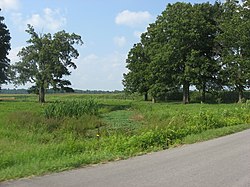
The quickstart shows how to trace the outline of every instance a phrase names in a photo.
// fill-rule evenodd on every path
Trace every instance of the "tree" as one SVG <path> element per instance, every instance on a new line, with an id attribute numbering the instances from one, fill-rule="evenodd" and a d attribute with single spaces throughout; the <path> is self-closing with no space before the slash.
<path id="1" fill-rule="evenodd" d="M 213 5 L 206 3 L 192 5 L 195 12 L 194 15 L 195 29 L 197 33 L 196 38 L 197 42 L 196 45 L 189 56 L 189 60 L 194 64 L 194 69 L 192 83 L 201 93 L 201 101 L 205 103 L 205 96 L 206 92 L 212 91 L 216 90 L 221 87 L 220 84 L 220 80 L 219 71 L 221 67 L 217 60 L 219 53 L 218 49 L 219 45 L 216 38 L 220 31 L 218 27 L 218 17 L 220 17 L 222 12 L 221 8 L 221 4 L 217 2 Z"/>
<path id="2" fill-rule="evenodd" d="M 238 92 L 238 102 L 242 102 L 244 88 L 249 87 L 250 58 L 250 16 L 248 3 L 247 1 L 242 5 L 237 1 L 227 0 L 223 5 L 223 13 L 221 19 L 220 28 L 222 32 L 218 37 L 219 42 L 221 43 L 222 49 L 222 54 L 220 60 L 222 64 L 222 73 L 227 87 L 234 89 Z"/>
<path id="3" fill-rule="evenodd" d="M 149 63 L 149 59 L 146 54 L 144 48 L 144 46 L 140 43 L 134 45 L 132 49 L 130 50 L 126 61 L 129 72 L 126 74 L 124 74 L 123 84 L 125 87 L 125 91 L 132 93 L 138 92 L 139 93 L 144 95 L 144 100 L 148 100 L 148 93 L 149 87 L 147 77 L 147 68 Z"/>
<path id="4" fill-rule="evenodd" d="M 63 77 L 71 74 L 68 68 L 76 68 L 76 66 L 72 59 L 76 59 L 79 55 L 78 50 L 72 45 L 77 44 L 83 44 L 80 36 L 74 33 L 72 34 L 67 33 L 64 31 L 60 31 L 56 33 L 52 36 L 50 33 L 46 34 L 37 34 L 32 26 L 28 24 L 28 28 L 26 31 L 31 37 L 27 42 L 29 45 L 26 47 L 22 48 L 18 55 L 22 59 L 13 66 L 16 72 L 16 84 L 25 84 L 26 82 L 30 82 L 35 83 L 39 91 L 39 102 L 45 102 L 45 92 L 51 85 L 55 89 L 69 89 L 68 86 L 71 85 L 70 81 L 62 79 Z"/>
<path id="5" fill-rule="evenodd" d="M 4 17 L 2 16 L 0 16 L 0 90 L 1 88 L 1 84 L 3 84 L 10 79 L 9 74 L 9 69 L 10 65 L 9 63 L 10 61 L 7 56 L 9 54 L 8 52 L 11 48 L 10 41 L 11 39 L 9 30 L 8 30 L 6 25 L 3 23 L 4 19 Z M 1 8 L 0 10 L 1 12 Z"/>
<path id="6" fill-rule="evenodd" d="M 174 58 L 171 47 L 168 42 L 169 40 L 169 32 L 167 31 L 168 27 L 166 27 L 161 19 L 162 17 L 159 16 L 155 23 L 148 25 L 147 32 L 143 33 L 141 37 L 141 41 L 144 46 L 145 50 L 150 62 L 147 67 L 148 71 L 147 76 L 149 91 L 152 97 L 153 102 L 157 102 L 155 101 L 166 96 L 166 92 L 172 91 L 178 87 L 172 77 L 174 73 L 172 67 L 172 58 Z"/>
<path id="7" fill-rule="evenodd" d="M 203 98 L 205 97 L 205 93 L 208 86 L 207 82 L 211 82 L 215 78 L 218 67 L 214 58 L 215 54 L 214 49 L 216 33 L 217 33 L 217 23 L 215 20 L 215 16 L 219 5 L 214 6 L 208 3 L 198 4 L 193 5 L 189 3 L 177 3 L 173 4 L 168 4 L 166 8 L 158 18 L 155 23 L 149 26 L 147 32 L 143 35 L 142 42 L 146 46 L 146 48 L 151 60 L 150 67 L 152 77 L 151 90 L 164 91 L 170 91 L 182 87 L 183 93 L 183 103 L 189 103 L 189 89 L 190 85 L 195 85 L 201 89 L 203 93 Z"/>
<path id="8" fill-rule="evenodd" d="M 201 91 L 202 95 L 202 100 L 205 101 L 205 94 L 207 90 L 209 85 L 216 80 L 219 67 L 215 59 L 217 51 L 215 49 L 216 44 L 215 39 L 217 35 L 218 31 L 216 19 L 220 10 L 218 2 L 213 5 L 208 3 L 196 4 L 192 5 L 183 3 L 177 3 L 169 7 L 169 23 L 171 23 L 167 25 L 171 28 L 171 38 L 170 42 L 176 54 L 175 69 L 177 69 L 176 74 L 176 78 L 178 82 L 182 85 L 183 93 L 183 103 L 189 103 L 189 89 L 190 85 L 194 85 Z"/>

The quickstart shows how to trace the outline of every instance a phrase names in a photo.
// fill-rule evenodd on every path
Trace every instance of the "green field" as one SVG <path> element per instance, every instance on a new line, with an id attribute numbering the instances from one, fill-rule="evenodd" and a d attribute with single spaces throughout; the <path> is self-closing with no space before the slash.
<path id="1" fill-rule="evenodd" d="M 6 97 L 15 97 L 15 99 L 0 101 L 0 181 L 43 174 L 60 171 L 97 163 L 101 163 L 113 160 L 124 159 L 132 156 L 144 154 L 148 152 L 161 150 L 187 143 L 192 143 L 209 139 L 250 128 L 250 103 L 238 104 L 191 104 L 185 105 L 178 103 L 155 103 L 126 99 L 123 95 L 115 94 L 102 95 L 59 94 L 57 95 L 46 95 L 47 104 L 38 104 L 36 95 L 1 95 L 1 98 Z M 82 115 L 70 115 L 67 113 L 52 115 L 47 115 L 46 111 L 49 112 L 57 106 L 62 106 L 59 101 L 73 102 L 72 106 L 69 106 L 66 111 L 75 109 L 71 112 L 79 112 L 84 111 Z M 93 106 L 98 108 L 98 112 L 89 113 L 87 108 L 77 109 L 75 105 L 89 105 L 89 101 L 94 102 Z"/>

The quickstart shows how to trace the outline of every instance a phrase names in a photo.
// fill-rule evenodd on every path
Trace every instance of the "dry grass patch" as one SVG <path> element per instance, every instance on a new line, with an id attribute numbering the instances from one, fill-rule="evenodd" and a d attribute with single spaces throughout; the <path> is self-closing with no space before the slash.
<path id="1" fill-rule="evenodd" d="M 12 101 L 17 99 L 14 97 L 2 97 L 1 96 L 0 101 Z"/>

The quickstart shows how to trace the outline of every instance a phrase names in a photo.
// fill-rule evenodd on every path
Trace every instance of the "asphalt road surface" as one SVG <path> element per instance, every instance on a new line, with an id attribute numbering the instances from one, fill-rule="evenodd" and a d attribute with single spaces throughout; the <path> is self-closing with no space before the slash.
<path id="1" fill-rule="evenodd" d="M 0 183 L 0 187 L 9 187 L 13 186 L 18 187 L 105 187 L 132 187 L 136 186 L 147 187 L 151 186 L 154 187 L 160 186 L 161 187 L 250 187 L 250 129 L 242 132 L 209 141 L 190 145 L 136 157 L 126 160 L 97 165 L 84 168 L 45 176 Z"/>

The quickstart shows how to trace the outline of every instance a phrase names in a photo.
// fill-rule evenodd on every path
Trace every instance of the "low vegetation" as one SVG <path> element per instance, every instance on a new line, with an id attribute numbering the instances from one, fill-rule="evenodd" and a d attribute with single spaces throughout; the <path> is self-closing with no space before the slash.
<path id="1" fill-rule="evenodd" d="M 97 115 L 98 113 L 98 107 L 99 109 L 98 103 L 94 100 L 91 99 L 87 100 L 74 100 L 58 101 L 54 103 L 47 106 L 44 111 L 45 113 L 46 118 L 59 118 L 68 117 L 79 118 L 84 115 Z"/>
<path id="2" fill-rule="evenodd" d="M 177 103 L 155 103 L 130 100 L 113 99 L 109 96 L 105 100 L 105 96 L 98 96 L 94 99 L 89 95 L 52 95 L 48 96 L 49 103 L 41 105 L 32 100 L 32 95 L 26 98 L 24 102 L 20 96 L 14 101 L 0 101 L 1 110 L 0 115 L 0 181 L 64 170 L 107 161 L 127 158 L 133 156 L 165 149 L 186 143 L 192 143 L 216 137 L 250 128 L 250 105 L 249 101 L 243 104 L 222 104 L 218 105 L 210 104 L 196 104 L 184 105 Z"/>

